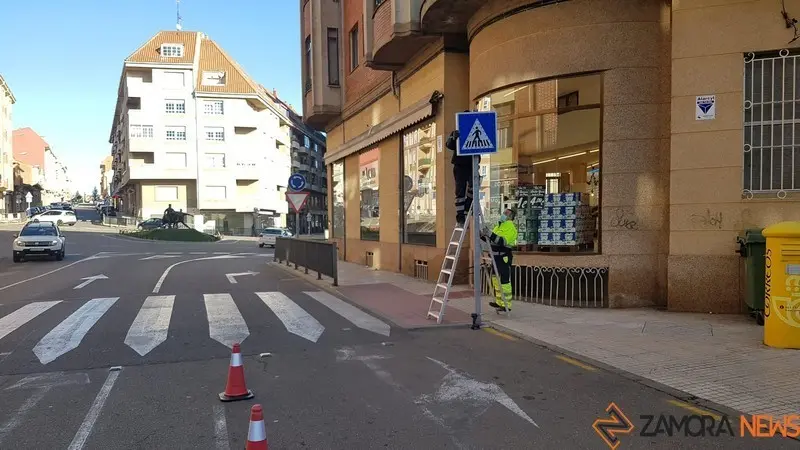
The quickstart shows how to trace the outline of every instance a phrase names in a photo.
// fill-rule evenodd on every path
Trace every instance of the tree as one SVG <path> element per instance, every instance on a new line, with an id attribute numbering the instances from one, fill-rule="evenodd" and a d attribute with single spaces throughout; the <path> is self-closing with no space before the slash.
<path id="1" fill-rule="evenodd" d="M 99 195 L 97 187 L 94 187 L 92 193 L 92 200 L 94 201 L 98 201 L 99 199 Z"/>
<path id="2" fill-rule="evenodd" d="M 76 191 L 76 192 L 72 200 L 74 202 L 81 202 L 82 200 L 82 196 L 79 191 Z"/>

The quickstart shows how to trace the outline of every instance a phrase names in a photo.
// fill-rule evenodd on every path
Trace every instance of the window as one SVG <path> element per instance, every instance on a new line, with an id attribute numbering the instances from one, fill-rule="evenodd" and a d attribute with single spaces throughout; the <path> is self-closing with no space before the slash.
<path id="1" fill-rule="evenodd" d="M 315 152 L 319 152 L 319 147 L 317 143 L 314 143 L 313 146 L 313 151 Z"/>
<path id="2" fill-rule="evenodd" d="M 130 125 L 130 138 L 143 139 L 149 139 L 153 138 L 153 125 Z"/>
<path id="3" fill-rule="evenodd" d="M 202 85 L 207 86 L 224 86 L 226 83 L 226 76 L 225 72 L 221 71 L 203 71 L 202 76 Z"/>
<path id="4" fill-rule="evenodd" d="M 222 100 L 215 100 L 213 101 L 204 101 L 204 113 L 207 115 L 224 115 L 224 104 Z"/>
<path id="5" fill-rule="evenodd" d="M 220 127 L 205 127 L 205 140 L 210 141 L 224 141 L 224 128 Z"/>
<path id="6" fill-rule="evenodd" d="M 154 195 L 157 202 L 161 202 L 178 201 L 178 186 L 156 186 Z"/>
<path id="7" fill-rule="evenodd" d="M 175 141 L 186 141 L 186 126 L 167 126 L 166 129 L 166 140 Z"/>
<path id="8" fill-rule="evenodd" d="M 211 168 L 226 168 L 225 159 L 225 153 L 206 153 L 205 155 L 206 163 L 206 167 Z"/>
<path id="9" fill-rule="evenodd" d="M 305 88 L 304 92 L 308 93 L 311 89 L 312 58 L 311 55 L 311 37 L 307 36 L 305 40 L 304 56 L 305 60 Z"/>
<path id="10" fill-rule="evenodd" d="M 183 88 L 185 85 L 185 74 L 182 72 L 169 71 L 164 73 L 164 87 L 172 89 L 179 88 Z"/>
<path id="11" fill-rule="evenodd" d="M 182 44 L 166 43 L 161 45 L 160 53 L 162 57 L 183 57 L 184 52 L 184 48 Z"/>
<path id="12" fill-rule="evenodd" d="M 339 86 L 339 54 L 338 31 L 336 28 L 328 28 L 328 38 L 327 42 L 328 46 L 327 50 L 328 64 L 328 84 L 334 86 Z"/>
<path id="13" fill-rule="evenodd" d="M 166 152 L 165 155 L 165 163 L 168 168 L 185 168 L 187 165 L 187 157 L 186 153 L 178 152 Z"/>
<path id="14" fill-rule="evenodd" d="M 310 140 L 308 136 L 303 136 L 303 139 L 304 147 L 309 148 L 311 148 Z"/>
<path id="15" fill-rule="evenodd" d="M 207 200 L 226 200 L 226 186 L 206 186 L 205 192 Z"/>
<path id="16" fill-rule="evenodd" d="M 787 191 L 800 191 L 800 122 L 796 121 L 800 113 L 800 91 L 796 88 L 800 82 L 800 72 L 798 68 L 799 53 L 795 50 L 782 50 L 757 54 L 751 53 L 745 55 L 744 64 L 744 131 L 743 154 L 743 194 L 747 199 L 755 193 L 770 193 L 784 199 Z"/>
<path id="17" fill-rule="evenodd" d="M 359 160 L 360 212 L 360 222 L 361 226 L 360 237 L 363 240 L 379 240 L 379 180 L 378 176 L 379 166 L 379 149 L 377 148 L 359 154 Z"/>
<path id="18" fill-rule="evenodd" d="M 481 159 L 481 171 L 484 175 L 479 199 L 488 223 L 496 222 L 507 207 L 516 211 L 515 224 L 518 230 L 517 251 L 556 251 L 568 249 L 574 252 L 597 253 L 599 240 L 600 173 L 601 75 L 587 75 L 525 84 L 494 92 L 478 101 L 478 110 L 495 110 L 498 115 L 498 152 Z"/>
<path id="19" fill-rule="evenodd" d="M 358 22 L 350 32 L 350 68 L 351 72 L 357 68 L 359 64 L 359 35 Z"/>
<path id="20" fill-rule="evenodd" d="M 165 105 L 165 112 L 168 114 L 185 114 L 185 100 L 166 100 Z"/>
<path id="21" fill-rule="evenodd" d="M 404 174 L 401 187 L 404 199 L 402 216 L 404 220 L 402 224 L 403 243 L 436 246 L 436 128 L 435 123 L 431 122 L 405 133 L 403 137 L 403 166 Z"/>

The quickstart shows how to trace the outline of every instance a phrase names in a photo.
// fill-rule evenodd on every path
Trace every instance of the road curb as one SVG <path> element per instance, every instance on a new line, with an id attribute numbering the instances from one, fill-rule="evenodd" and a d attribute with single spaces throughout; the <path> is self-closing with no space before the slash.
<path id="1" fill-rule="evenodd" d="M 740 411 L 691 394 L 650 379 L 602 362 L 559 346 L 530 336 L 489 320 L 485 320 L 482 326 L 492 328 L 508 334 L 527 342 L 547 349 L 595 367 L 601 370 L 619 375 L 632 381 L 654 389 L 676 399 L 723 415 L 734 416 L 745 414 Z"/>
<path id="2" fill-rule="evenodd" d="M 267 265 L 278 268 L 288 273 L 301 280 L 306 281 L 345 301 L 355 307 L 363 311 L 374 315 L 385 321 L 389 322 L 392 326 L 407 331 L 428 331 L 432 329 L 447 329 L 467 326 L 467 324 L 457 324 L 435 325 L 408 327 L 400 325 L 391 318 L 382 313 L 368 309 L 364 306 L 357 303 L 350 299 L 342 292 L 335 287 L 330 286 L 326 284 L 331 282 L 324 280 L 318 280 L 305 277 L 304 274 L 297 274 L 295 269 L 284 264 L 274 261 L 268 261 Z"/>

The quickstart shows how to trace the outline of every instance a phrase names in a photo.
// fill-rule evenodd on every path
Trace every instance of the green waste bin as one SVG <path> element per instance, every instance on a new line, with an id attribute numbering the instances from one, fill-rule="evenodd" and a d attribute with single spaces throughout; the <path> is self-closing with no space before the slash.
<path id="1" fill-rule="evenodd" d="M 764 311 L 765 285 L 765 263 L 766 241 L 762 233 L 762 229 L 747 229 L 743 236 L 736 237 L 740 247 L 737 251 L 741 256 L 745 258 L 745 301 L 748 307 L 754 311 Z"/>

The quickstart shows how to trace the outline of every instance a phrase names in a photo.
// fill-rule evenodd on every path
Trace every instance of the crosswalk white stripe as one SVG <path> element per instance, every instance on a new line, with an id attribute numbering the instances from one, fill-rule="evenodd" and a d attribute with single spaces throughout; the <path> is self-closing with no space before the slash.
<path id="1" fill-rule="evenodd" d="M 78 347 L 85 335 L 120 297 L 100 298 L 90 300 L 52 330 L 38 342 L 33 351 L 42 364 L 48 364 L 62 355 Z"/>
<path id="2" fill-rule="evenodd" d="M 207 316 L 209 325 L 209 336 L 215 340 L 230 348 L 236 343 L 242 343 L 249 335 L 249 330 L 246 323 L 241 315 L 230 294 L 204 294 L 204 301 L 207 312 Z"/>
<path id="3" fill-rule="evenodd" d="M 139 354 L 144 356 L 166 340 L 167 338 L 175 298 L 174 294 L 169 296 L 148 296 L 130 328 L 124 342 Z"/>
<path id="4" fill-rule="evenodd" d="M 313 298 L 358 327 L 379 334 L 386 336 L 390 335 L 391 327 L 387 324 L 334 296 L 326 292 L 319 291 L 313 292 L 303 292 Z"/>
<path id="5" fill-rule="evenodd" d="M 273 312 L 281 321 L 289 332 L 315 343 L 323 333 L 325 327 L 312 316 L 281 292 L 257 292 L 256 294 Z"/>
<path id="6" fill-rule="evenodd" d="M 0 340 L 15 330 L 49 309 L 53 306 L 61 302 L 62 301 L 48 301 L 46 302 L 42 302 L 30 303 L 0 319 Z"/>

